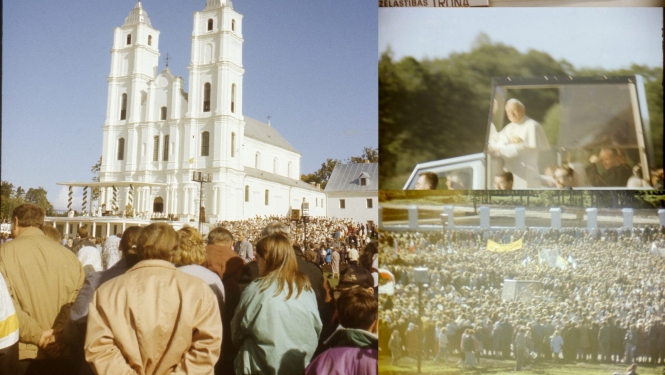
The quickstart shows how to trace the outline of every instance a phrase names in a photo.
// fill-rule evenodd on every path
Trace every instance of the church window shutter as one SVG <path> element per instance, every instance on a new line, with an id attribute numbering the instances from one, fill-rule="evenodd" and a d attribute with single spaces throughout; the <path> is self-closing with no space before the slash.
<path id="1" fill-rule="evenodd" d="M 120 120 L 125 120 L 126 118 L 127 112 L 126 107 L 127 109 L 127 94 L 125 93 L 123 93 L 121 99 L 121 103 Z"/>
<path id="2" fill-rule="evenodd" d="M 153 161 L 158 161 L 159 151 L 159 136 L 154 136 L 153 139 Z"/>
<path id="3" fill-rule="evenodd" d="M 169 135 L 165 135 L 164 137 L 163 146 L 163 161 L 168 161 L 169 145 Z"/>
<path id="4" fill-rule="evenodd" d="M 210 104 L 211 84 L 209 83 L 205 83 L 204 87 L 203 104 L 203 111 L 206 112 L 210 112 Z"/>
<path id="5" fill-rule="evenodd" d="M 117 160 L 124 160 L 124 149 L 125 139 L 123 138 L 119 138 L 118 141 L 117 156 Z"/>
<path id="6" fill-rule="evenodd" d="M 202 133 L 201 138 L 201 156 L 209 156 L 209 132 L 206 131 Z"/>

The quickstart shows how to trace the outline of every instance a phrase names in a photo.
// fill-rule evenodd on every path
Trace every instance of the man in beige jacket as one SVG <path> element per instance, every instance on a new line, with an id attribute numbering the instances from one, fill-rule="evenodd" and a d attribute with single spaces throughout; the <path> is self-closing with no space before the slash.
<path id="1" fill-rule="evenodd" d="M 44 235 L 40 228 L 44 222 L 45 211 L 34 204 L 22 204 L 14 209 L 12 216 L 12 241 L 7 242 L 0 247 L 0 270 L 6 281 L 15 308 L 19 323 L 19 374 L 27 373 L 59 373 L 68 374 L 70 363 L 63 341 L 58 335 L 68 318 L 70 309 L 84 281 L 85 276 L 80 262 L 69 250 Z"/>
<path id="2" fill-rule="evenodd" d="M 123 275 L 106 282 L 97 290 L 90 305 L 85 346 L 86 359 L 96 374 L 213 374 L 213 368 L 219 357 L 222 333 L 222 324 L 217 300 L 210 287 L 200 279 L 177 270 L 170 261 L 177 248 L 177 234 L 167 223 L 150 224 L 142 229 L 137 242 L 137 250 L 140 261 Z"/>

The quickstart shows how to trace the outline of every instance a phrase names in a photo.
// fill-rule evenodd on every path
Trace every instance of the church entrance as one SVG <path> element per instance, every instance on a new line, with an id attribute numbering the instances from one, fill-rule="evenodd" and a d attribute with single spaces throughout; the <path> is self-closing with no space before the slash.
<path id="1" fill-rule="evenodd" d="M 164 209 L 163 199 L 161 197 L 157 197 L 154 199 L 153 206 L 153 212 L 156 213 L 162 213 Z"/>

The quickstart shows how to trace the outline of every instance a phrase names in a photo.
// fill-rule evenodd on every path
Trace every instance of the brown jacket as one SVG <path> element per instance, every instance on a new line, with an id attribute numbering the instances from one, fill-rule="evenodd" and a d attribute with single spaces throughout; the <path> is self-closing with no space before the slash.
<path id="1" fill-rule="evenodd" d="M 216 298 L 211 289 L 201 279 L 177 270 L 171 263 L 161 260 L 146 260 L 138 263 L 124 274 L 105 283 L 97 290 L 90 305 L 85 346 L 86 359 L 97 374 L 213 374 L 213 368 L 219 357 L 222 332 L 220 313 Z"/>
<path id="2" fill-rule="evenodd" d="M 69 317 L 69 311 L 84 281 L 85 277 L 81 264 L 71 251 L 46 236 L 39 228 L 26 228 L 16 239 L 3 244 L 0 248 L 0 271 L 6 280 L 19 321 L 19 359 L 47 359 L 46 354 L 39 350 L 37 346 L 43 331 L 53 328 L 62 328 Z"/>
<path id="3" fill-rule="evenodd" d="M 221 373 L 233 373 L 233 362 L 237 353 L 237 349 L 232 344 L 231 328 L 230 323 L 233 318 L 236 307 L 240 299 L 240 292 L 238 284 L 244 262 L 231 248 L 231 246 L 211 245 L 206 245 L 207 257 L 207 262 L 203 265 L 218 275 L 222 281 L 225 291 L 225 300 L 224 311 L 222 311 L 222 318 L 224 333 L 222 345 L 222 357 L 218 363 L 216 372 Z"/>

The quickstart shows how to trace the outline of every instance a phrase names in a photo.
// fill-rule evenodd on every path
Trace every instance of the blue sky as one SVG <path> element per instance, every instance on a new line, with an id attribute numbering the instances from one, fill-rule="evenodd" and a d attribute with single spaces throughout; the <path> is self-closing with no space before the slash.
<path id="1" fill-rule="evenodd" d="M 113 28 L 121 26 L 135 4 L 133 0 L 111 1 L 92 0 L 86 1 L 61 0 L 57 1 L 12 1 L 3 3 L 2 162 L 2 179 L 24 188 L 43 186 L 57 209 L 66 209 L 66 191 L 55 182 L 88 181 L 93 177 L 89 168 L 100 158 L 102 145 L 102 127 L 105 119 Z M 365 146 L 377 147 L 377 9 L 376 2 L 351 0 L 325 1 L 239 1 L 233 3 L 234 8 L 243 15 L 244 115 L 263 121 L 271 114 L 271 124 L 302 154 L 301 173 L 312 173 L 328 158 L 342 159 L 360 154 Z M 206 0 L 143 0 L 142 4 L 155 28 L 160 30 L 160 72 L 164 66 L 167 51 L 170 58 L 169 67 L 172 73 L 183 77 L 187 87 L 193 13 L 205 7 Z"/>
<path id="2" fill-rule="evenodd" d="M 662 8 L 561 8 L 434 8 L 383 8 L 379 10 L 379 53 L 385 52 L 389 45 L 397 61 L 406 56 L 412 56 L 417 59 L 447 57 L 453 52 L 469 52 L 476 36 L 482 32 L 488 34 L 493 42 L 500 42 L 514 47 L 523 52 L 534 49 L 546 52 L 558 60 L 566 59 L 576 67 L 600 67 L 608 69 L 628 68 L 633 63 L 655 67 L 662 66 Z"/>

